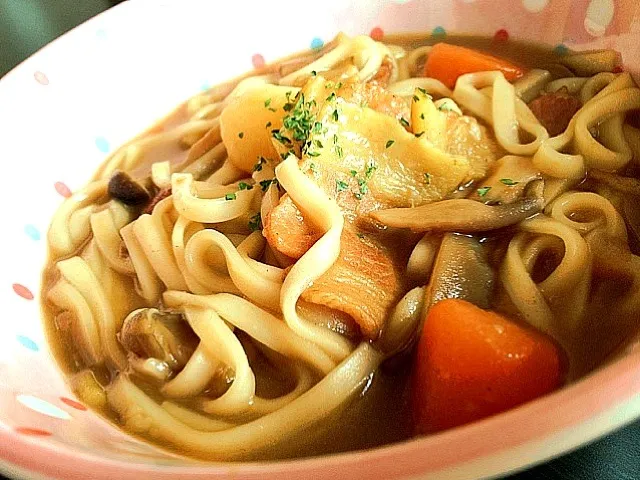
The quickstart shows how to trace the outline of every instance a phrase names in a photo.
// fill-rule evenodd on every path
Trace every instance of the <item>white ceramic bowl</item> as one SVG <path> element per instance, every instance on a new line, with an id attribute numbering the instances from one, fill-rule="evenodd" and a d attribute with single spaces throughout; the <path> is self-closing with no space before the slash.
<path id="1" fill-rule="evenodd" d="M 24 477 L 113 479 L 240 478 L 426 478 L 459 479 L 492 476 L 548 459 L 624 425 L 640 415 L 640 349 L 630 350 L 628 355 L 563 390 L 493 418 L 436 435 L 378 449 L 323 458 L 264 464 L 208 464 L 187 462 L 127 436 L 79 404 L 65 384 L 45 343 L 38 304 L 41 269 L 45 260 L 45 237 L 49 220 L 63 198 L 84 184 L 107 153 L 199 90 L 288 53 L 323 43 L 341 30 L 350 34 L 369 33 L 378 37 L 386 32 L 425 31 L 443 36 L 449 31 L 491 34 L 503 29 L 511 36 L 581 49 L 607 47 L 621 50 L 628 70 L 640 71 L 640 22 L 635 1 L 571 0 L 379 0 L 304 2 L 290 0 L 215 2 L 131 0 L 100 15 L 53 42 L 0 80 L 0 155 L 3 165 L 2 196 L 3 202 L 0 297 L 4 308 L 0 329 L 0 471 Z M 283 23 L 294 10 L 296 21 Z"/>

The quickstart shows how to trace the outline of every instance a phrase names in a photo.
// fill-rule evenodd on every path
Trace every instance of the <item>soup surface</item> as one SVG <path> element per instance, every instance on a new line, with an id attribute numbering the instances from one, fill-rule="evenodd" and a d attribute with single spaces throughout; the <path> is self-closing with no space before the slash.
<path id="1" fill-rule="evenodd" d="M 181 454 L 207 460 L 269 460 L 371 448 L 471 422 L 531 400 L 579 378 L 611 358 L 639 328 L 640 297 L 638 252 L 640 132 L 633 112 L 640 107 L 640 91 L 614 51 L 558 55 L 548 47 L 480 37 L 448 36 L 443 44 L 425 35 L 385 37 L 384 42 L 341 34 L 321 50 L 299 53 L 197 95 L 107 158 L 88 185 L 65 201 L 54 217 L 48 235 L 50 258 L 44 269 L 42 305 L 51 346 L 78 398 L 130 433 Z"/>

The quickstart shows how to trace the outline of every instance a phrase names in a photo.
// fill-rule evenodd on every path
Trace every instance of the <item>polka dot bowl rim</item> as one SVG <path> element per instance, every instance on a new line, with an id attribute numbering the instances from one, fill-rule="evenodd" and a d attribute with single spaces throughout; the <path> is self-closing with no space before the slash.
<path id="1" fill-rule="evenodd" d="M 482 0 L 439 2 L 415 0 L 348 1 L 328 0 L 322 12 L 289 0 L 254 6 L 252 18 L 246 18 L 244 2 L 229 2 L 215 6 L 201 2 L 131 0 L 105 12 L 53 42 L 0 80 L 0 129 L 9 133 L 0 145 L 1 158 L 18 159 L 6 167 L 5 195 L 19 200 L 7 210 L 6 235 L 0 255 L 3 299 L 13 317 L 22 321 L 0 324 L 0 471 L 23 478 L 247 478 L 362 478 L 372 473 L 381 478 L 422 478 L 461 479 L 493 476 L 551 458 L 605 434 L 640 416 L 640 348 L 560 391 L 496 417 L 432 436 L 368 451 L 317 458 L 272 463 L 212 464 L 185 462 L 141 445 L 122 451 L 127 439 L 76 401 L 56 369 L 43 337 L 37 302 L 47 223 L 60 201 L 82 185 L 107 152 L 147 126 L 198 90 L 297 49 L 319 47 L 339 30 L 382 38 L 386 32 L 427 30 L 440 37 L 453 30 L 496 35 L 496 39 L 535 38 L 516 23 L 488 18 L 481 27 L 465 23 L 463 14 L 468 7 L 482 16 Z M 635 17 L 627 31 L 613 29 L 608 14 L 587 16 L 577 27 L 568 6 L 564 29 L 544 37 L 563 49 L 565 44 L 577 48 L 612 46 L 622 49 L 631 71 L 639 71 L 637 51 L 625 52 L 640 40 Z M 313 31 L 304 25 L 291 26 L 285 33 L 268 28 L 276 3 L 280 12 L 294 7 L 315 16 Z M 211 25 L 204 12 L 219 19 L 243 18 L 243 28 L 252 33 L 230 45 L 223 21 L 214 34 L 205 29 Z M 514 15 L 530 15 L 533 23 L 549 9 L 556 15 L 565 0 L 525 0 Z M 141 36 L 140 24 L 146 18 L 154 18 L 153 26 L 147 23 Z M 20 182 L 29 174 L 29 196 Z M 588 26 L 591 37 L 583 37 Z"/>

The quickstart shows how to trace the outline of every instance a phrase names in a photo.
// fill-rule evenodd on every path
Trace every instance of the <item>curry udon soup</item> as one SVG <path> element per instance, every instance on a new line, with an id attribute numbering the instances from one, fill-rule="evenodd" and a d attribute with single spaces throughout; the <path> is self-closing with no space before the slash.
<path id="1" fill-rule="evenodd" d="M 216 460 L 273 459 L 372 447 L 471 422 L 537 398 L 589 372 L 615 354 L 638 328 L 640 293 L 638 245 L 640 132 L 630 112 L 640 107 L 640 91 L 629 73 L 621 72 L 616 52 L 600 51 L 557 56 L 547 47 L 469 37 L 447 37 L 447 42 L 429 46 L 427 37 L 389 37 L 383 42 L 340 34 L 322 50 L 300 53 L 194 96 L 158 125 L 108 156 L 88 185 L 65 201 L 54 217 L 47 237 L 51 256 L 44 273 L 43 305 L 52 345 L 79 399 L 131 433 L 188 456 Z"/>

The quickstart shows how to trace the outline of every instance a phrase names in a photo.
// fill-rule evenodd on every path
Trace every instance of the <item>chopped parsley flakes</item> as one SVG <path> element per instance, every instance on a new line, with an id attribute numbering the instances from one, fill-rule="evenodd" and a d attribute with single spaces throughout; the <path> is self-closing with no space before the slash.
<path id="1" fill-rule="evenodd" d="M 254 188 L 253 185 L 249 184 L 245 182 L 242 181 L 238 183 L 238 186 L 239 190 L 250 190 Z"/>
<path id="2" fill-rule="evenodd" d="M 519 182 L 514 181 L 511 179 L 507 178 L 503 178 L 499 180 L 501 183 L 507 186 L 513 186 L 518 184 Z"/>
<path id="3" fill-rule="evenodd" d="M 255 231 L 262 230 L 263 226 L 262 225 L 262 221 L 260 212 L 258 212 L 249 219 L 248 225 L 249 229 L 253 232 Z"/>
<path id="4" fill-rule="evenodd" d="M 409 128 L 410 125 L 408 121 L 403 117 L 401 117 L 399 121 L 403 127 L 404 126 L 405 128 Z"/>
<path id="5" fill-rule="evenodd" d="M 273 184 L 277 184 L 277 179 L 273 178 L 274 179 L 269 179 L 263 180 L 259 182 L 262 192 L 266 192 L 269 187 Z"/>
<path id="6" fill-rule="evenodd" d="M 273 138 L 275 138 L 279 143 L 284 144 L 292 144 L 291 140 L 287 137 L 281 134 L 279 130 L 273 130 L 271 131 Z"/>
<path id="7" fill-rule="evenodd" d="M 336 184 L 337 192 L 340 192 L 348 189 L 348 184 L 345 182 L 340 180 L 336 180 Z"/>
<path id="8" fill-rule="evenodd" d="M 264 157 L 260 156 L 258 162 L 253 166 L 253 170 L 254 172 L 261 171 L 263 167 L 263 166 L 267 161 Z"/>
<path id="9" fill-rule="evenodd" d="M 490 185 L 485 187 L 482 187 L 477 189 L 477 192 L 480 197 L 484 197 L 491 189 Z"/>
<path id="10" fill-rule="evenodd" d="M 428 173 L 424 173 L 425 183 L 428 185 L 432 184 L 431 183 L 431 174 L 427 172 Z"/>
<path id="11" fill-rule="evenodd" d="M 239 138 L 242 139 L 243 139 L 244 135 L 244 132 L 239 132 L 238 135 Z"/>
<path id="12" fill-rule="evenodd" d="M 294 140 L 302 142 L 306 141 L 312 128 L 315 128 L 315 118 L 310 109 L 316 105 L 315 99 L 305 103 L 305 97 L 303 93 L 299 93 L 295 102 L 289 102 L 283 107 L 286 112 L 291 112 L 283 118 L 283 124 L 284 128 L 292 132 L 292 136 Z"/>
<path id="13" fill-rule="evenodd" d="M 234 193 L 227 193 L 225 196 L 225 200 L 229 201 L 234 200 L 236 200 L 236 194 Z"/>
<path id="14" fill-rule="evenodd" d="M 395 142 L 394 140 L 388 140 L 386 143 L 385 149 L 386 147 L 387 149 L 391 147 Z"/>
<path id="15" fill-rule="evenodd" d="M 370 163 L 367 167 L 365 171 L 365 176 L 367 180 L 370 179 L 376 169 L 378 168 L 376 164 L 374 163 Z"/>

